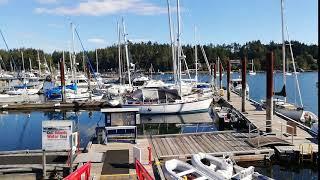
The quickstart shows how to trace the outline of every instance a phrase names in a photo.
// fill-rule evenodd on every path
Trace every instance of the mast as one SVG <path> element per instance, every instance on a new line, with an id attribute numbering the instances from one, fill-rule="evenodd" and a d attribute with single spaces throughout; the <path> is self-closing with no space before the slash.
<path id="1" fill-rule="evenodd" d="M 119 69 L 118 68 L 119 75 L 119 79 L 121 85 L 122 83 L 122 74 L 121 59 L 121 34 L 120 25 L 118 21 L 117 23 L 118 39 L 118 63 Z"/>
<path id="2" fill-rule="evenodd" d="M 167 0 L 168 13 L 169 25 L 170 38 L 171 44 L 172 57 L 173 71 L 174 76 L 173 77 L 175 84 L 177 84 L 177 65 L 175 57 L 176 57 L 175 54 L 174 40 L 172 32 L 173 31 L 172 27 L 171 14 L 171 9 L 170 5 L 169 0 Z"/>
<path id="3" fill-rule="evenodd" d="M 128 52 L 128 45 L 126 37 L 127 33 L 126 35 L 125 26 L 124 20 L 122 17 L 123 32 L 124 39 L 125 45 L 125 51 L 127 64 L 128 78 L 129 83 L 129 87 L 132 87 L 131 83 L 130 70 L 130 66 Z"/>
<path id="4" fill-rule="evenodd" d="M 75 64 L 76 66 L 75 61 L 75 52 L 74 41 L 75 37 L 74 32 L 74 26 L 72 22 L 71 23 L 72 39 L 72 45 L 71 43 L 72 47 L 72 50 L 71 63 L 72 61 L 71 65 L 72 77 L 73 83 L 77 84 L 76 83 L 75 78 L 75 67 L 76 69 Z"/>
<path id="5" fill-rule="evenodd" d="M 32 65 L 30 57 L 29 59 L 29 65 L 30 73 L 32 70 Z"/>
<path id="6" fill-rule="evenodd" d="M 96 73 L 98 73 L 98 57 L 97 48 L 96 51 Z"/>
<path id="7" fill-rule="evenodd" d="M 37 50 L 37 56 L 38 66 L 39 74 L 39 78 L 41 75 L 41 66 L 40 59 L 39 50 Z"/>
<path id="8" fill-rule="evenodd" d="M 285 48 L 284 33 L 284 14 L 283 16 L 284 12 L 283 13 L 284 9 L 284 0 L 281 0 L 281 22 L 282 38 L 282 51 L 283 67 L 283 84 L 285 88 L 286 84 L 286 63 L 285 65 L 286 61 Z M 284 97 L 284 102 L 286 102 L 286 97 Z"/>
<path id="9" fill-rule="evenodd" d="M 197 86 L 198 80 L 198 63 L 197 48 L 197 35 L 196 37 L 197 29 L 195 25 L 194 29 L 195 43 L 195 48 L 194 46 L 195 52 L 195 72 L 196 70 L 195 74 L 195 78 L 196 84 Z"/>
<path id="10" fill-rule="evenodd" d="M 25 69 L 24 58 L 23 51 L 21 51 L 21 55 L 22 61 L 23 70 L 25 73 Z"/>
<path id="11" fill-rule="evenodd" d="M 177 23 L 178 21 L 177 26 L 178 24 L 177 31 L 178 31 L 177 36 L 177 52 L 178 68 L 178 72 L 179 88 L 179 95 L 182 96 L 181 81 L 181 56 L 180 39 L 180 0 L 177 0 Z"/>
<path id="12" fill-rule="evenodd" d="M 82 59 L 83 63 L 82 61 L 83 69 L 83 73 L 87 72 L 86 71 L 86 69 L 85 56 L 84 51 L 82 51 Z"/>
<path id="13" fill-rule="evenodd" d="M 293 64 L 293 70 L 295 71 L 293 71 L 295 75 L 295 78 L 298 91 L 300 101 L 301 105 L 302 109 L 303 108 L 303 104 L 301 95 L 299 83 L 296 71 L 295 63 L 292 49 L 291 41 L 289 36 L 288 27 L 286 26 L 287 35 L 289 43 L 290 50 L 292 62 Z"/>

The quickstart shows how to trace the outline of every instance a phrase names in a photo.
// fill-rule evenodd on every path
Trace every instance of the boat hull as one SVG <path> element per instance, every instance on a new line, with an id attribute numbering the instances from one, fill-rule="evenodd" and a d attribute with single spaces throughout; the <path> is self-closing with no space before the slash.
<path id="1" fill-rule="evenodd" d="M 210 105 L 213 99 L 209 98 L 207 99 L 190 102 L 181 103 L 163 104 L 127 104 L 123 105 L 123 107 L 132 108 L 139 108 L 139 113 L 142 114 L 180 114 L 191 113 L 204 112 L 208 111 Z"/>

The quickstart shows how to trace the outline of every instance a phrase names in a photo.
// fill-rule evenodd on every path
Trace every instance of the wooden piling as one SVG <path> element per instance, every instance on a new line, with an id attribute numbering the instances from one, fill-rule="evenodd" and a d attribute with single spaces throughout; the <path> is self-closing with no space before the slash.
<path id="1" fill-rule="evenodd" d="M 219 60 L 219 88 L 222 89 L 222 64 Z"/>
<path id="2" fill-rule="evenodd" d="M 267 89 L 266 94 L 266 131 L 267 133 L 272 132 L 272 126 L 271 128 L 273 117 L 273 70 L 274 60 L 274 56 L 273 52 L 269 52 L 267 53 L 266 70 L 266 85 Z"/>
<path id="3" fill-rule="evenodd" d="M 61 88 L 62 98 L 62 102 L 66 102 L 66 98 L 65 85 L 65 79 L 64 64 L 64 60 L 63 60 L 64 58 L 61 59 L 61 57 L 59 62 L 60 64 L 60 76 L 61 84 L 62 90 Z"/>
<path id="4" fill-rule="evenodd" d="M 88 86 L 89 98 L 90 102 L 92 99 L 91 88 L 91 84 L 90 83 L 91 79 L 90 70 L 89 63 L 87 63 L 87 69 L 86 67 L 87 74 Z"/>
<path id="5" fill-rule="evenodd" d="M 246 62 L 247 58 L 245 55 L 244 57 L 241 62 L 242 62 L 242 67 L 241 71 L 242 77 L 241 76 L 242 80 L 242 106 L 241 111 L 243 112 L 247 111 L 245 110 L 246 94 Z"/>
<path id="6" fill-rule="evenodd" d="M 230 101 L 230 73 L 231 69 L 230 60 L 228 60 L 227 67 L 227 101 Z"/>

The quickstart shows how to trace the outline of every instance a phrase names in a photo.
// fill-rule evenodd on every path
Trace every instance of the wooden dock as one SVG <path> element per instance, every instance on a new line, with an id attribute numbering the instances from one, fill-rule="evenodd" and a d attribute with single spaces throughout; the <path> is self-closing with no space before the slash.
<path id="1" fill-rule="evenodd" d="M 150 144 L 152 144 L 153 150 L 153 155 L 157 157 L 157 159 L 161 160 L 165 160 L 175 158 L 184 159 L 188 159 L 194 154 L 201 152 L 210 154 L 216 156 L 220 156 L 227 155 L 232 156 L 235 160 L 239 161 L 243 161 L 262 160 L 269 159 L 273 155 L 274 151 L 273 149 L 264 147 L 259 148 L 255 148 L 249 145 L 245 140 L 244 136 L 237 136 L 238 133 L 233 132 L 229 131 L 216 131 L 218 132 L 198 133 L 179 134 L 159 135 L 155 135 L 150 137 Z"/>
<path id="2" fill-rule="evenodd" d="M 291 149 L 291 151 L 299 151 L 299 146 L 301 150 L 301 145 L 307 145 L 312 147 L 312 153 L 318 153 L 318 143 L 317 136 L 312 133 L 308 128 L 301 124 L 287 117 L 282 116 L 279 114 L 274 114 L 272 123 L 272 134 L 266 136 L 271 137 L 273 136 L 276 137 L 280 140 L 284 140 L 292 144 L 289 146 L 277 146 L 276 150 L 281 153 L 284 152 L 288 152 L 288 149 Z M 242 101 L 240 96 L 233 92 L 230 93 L 230 101 L 227 101 L 227 94 L 224 90 L 224 96 L 222 96 L 225 102 L 231 106 L 241 114 L 248 122 L 250 127 L 249 128 L 251 132 L 255 128 L 261 132 L 266 132 L 266 112 L 264 109 L 260 110 L 256 108 L 256 102 L 250 100 L 246 100 L 245 108 L 246 112 L 244 113 L 241 112 L 241 101 Z"/>

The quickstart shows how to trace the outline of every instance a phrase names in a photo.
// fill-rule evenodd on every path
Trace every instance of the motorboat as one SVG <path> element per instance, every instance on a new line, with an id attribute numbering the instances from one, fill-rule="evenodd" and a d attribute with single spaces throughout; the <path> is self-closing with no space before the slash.
<path id="1" fill-rule="evenodd" d="M 165 162 L 165 171 L 168 177 L 166 178 L 173 180 L 186 180 L 184 179 L 191 180 L 207 180 L 212 178 L 208 178 L 205 174 L 189 164 L 182 161 L 176 159 L 172 159 Z"/>
<path id="2" fill-rule="evenodd" d="M 231 79 L 230 81 L 231 87 L 230 89 L 235 92 L 241 95 L 242 93 L 242 80 L 241 78 L 237 78 L 235 79 Z M 249 91 L 250 89 L 248 84 L 246 82 L 246 96 L 248 99 L 249 95 Z"/>

